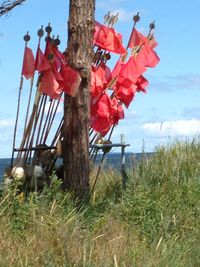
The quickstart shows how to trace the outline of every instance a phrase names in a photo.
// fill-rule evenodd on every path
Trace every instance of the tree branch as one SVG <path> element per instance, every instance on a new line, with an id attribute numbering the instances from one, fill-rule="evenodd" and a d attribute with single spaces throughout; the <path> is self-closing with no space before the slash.
<path id="1" fill-rule="evenodd" d="M 24 2 L 26 1 L 24 0 L 5 0 L 4 2 L 3 0 L 0 6 L 0 17 L 7 14 L 14 8 L 19 5 L 20 5 Z"/>

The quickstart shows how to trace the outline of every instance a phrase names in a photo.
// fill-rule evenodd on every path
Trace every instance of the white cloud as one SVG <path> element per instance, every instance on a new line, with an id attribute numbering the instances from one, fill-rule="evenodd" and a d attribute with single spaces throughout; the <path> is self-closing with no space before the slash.
<path id="1" fill-rule="evenodd" d="M 142 129 L 147 133 L 158 136 L 178 136 L 176 135 L 185 136 L 190 136 L 199 135 L 200 133 L 200 120 L 192 119 L 191 120 L 187 120 L 167 121 L 163 122 L 147 123 L 143 124 Z"/>
<path id="2" fill-rule="evenodd" d="M 124 22 L 128 22 L 132 21 L 133 15 L 134 14 L 137 12 L 133 13 L 135 12 L 128 12 L 127 10 L 120 8 L 121 9 L 116 9 L 111 12 L 112 15 L 116 15 L 117 13 L 119 14 L 118 17 L 119 21 Z"/>
<path id="3" fill-rule="evenodd" d="M 118 18 L 119 22 L 129 22 L 129 23 L 133 22 L 133 16 L 137 14 L 138 12 L 138 10 L 131 10 L 133 11 L 122 9 L 124 8 L 114 8 L 116 9 L 111 9 L 111 13 L 112 15 L 116 15 L 118 12 Z M 139 10 L 140 15 L 144 13 L 144 11 L 143 10 Z M 143 29 L 142 29 L 143 32 L 145 30 Z M 141 31 L 141 27 L 140 30 Z"/>

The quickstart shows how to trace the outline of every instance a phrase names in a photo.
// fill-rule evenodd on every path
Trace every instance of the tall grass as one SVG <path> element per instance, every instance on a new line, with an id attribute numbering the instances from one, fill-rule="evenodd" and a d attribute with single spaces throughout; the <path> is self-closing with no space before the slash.
<path id="1" fill-rule="evenodd" d="M 158 148 L 155 154 L 150 158 L 145 158 L 134 164 L 134 168 L 129 171 L 129 179 L 126 192 L 122 190 L 120 174 L 112 170 L 102 173 L 89 204 L 79 207 L 72 200 L 69 194 L 60 192 L 60 182 L 53 176 L 51 188 L 47 188 L 39 195 L 31 193 L 25 200 L 21 194 L 16 194 L 15 188 L 11 188 L 0 197 L 0 266 L 114 266 L 200 266 L 200 149 L 200 144 L 196 141 L 188 143 L 177 143 L 167 148 Z"/>

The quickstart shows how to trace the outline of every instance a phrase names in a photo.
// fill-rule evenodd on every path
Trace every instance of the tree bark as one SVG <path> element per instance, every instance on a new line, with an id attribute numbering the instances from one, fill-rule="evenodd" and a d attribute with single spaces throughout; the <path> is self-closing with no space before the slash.
<path id="1" fill-rule="evenodd" d="M 89 190 L 89 138 L 88 134 L 89 118 L 89 92 L 91 67 L 93 52 L 92 45 L 93 47 L 94 22 L 95 0 L 70 0 L 68 30 L 68 38 L 67 59 L 69 65 L 80 73 L 82 80 L 76 96 L 72 97 L 68 95 L 65 95 L 64 106 L 64 134 L 63 132 L 64 140 L 64 181 L 63 183 L 64 189 L 68 189 L 73 192 L 75 197 L 82 199 L 88 194 Z"/>

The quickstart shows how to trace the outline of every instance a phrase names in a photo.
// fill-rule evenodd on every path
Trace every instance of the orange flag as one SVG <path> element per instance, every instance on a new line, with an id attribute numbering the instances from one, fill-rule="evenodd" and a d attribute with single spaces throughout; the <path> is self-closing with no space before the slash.
<path id="1" fill-rule="evenodd" d="M 34 56 L 32 50 L 33 49 L 31 49 L 27 47 L 26 46 L 24 53 L 23 63 L 22 70 L 22 76 L 23 74 L 25 78 L 28 79 L 34 76 L 35 67 L 35 63 Z"/>

